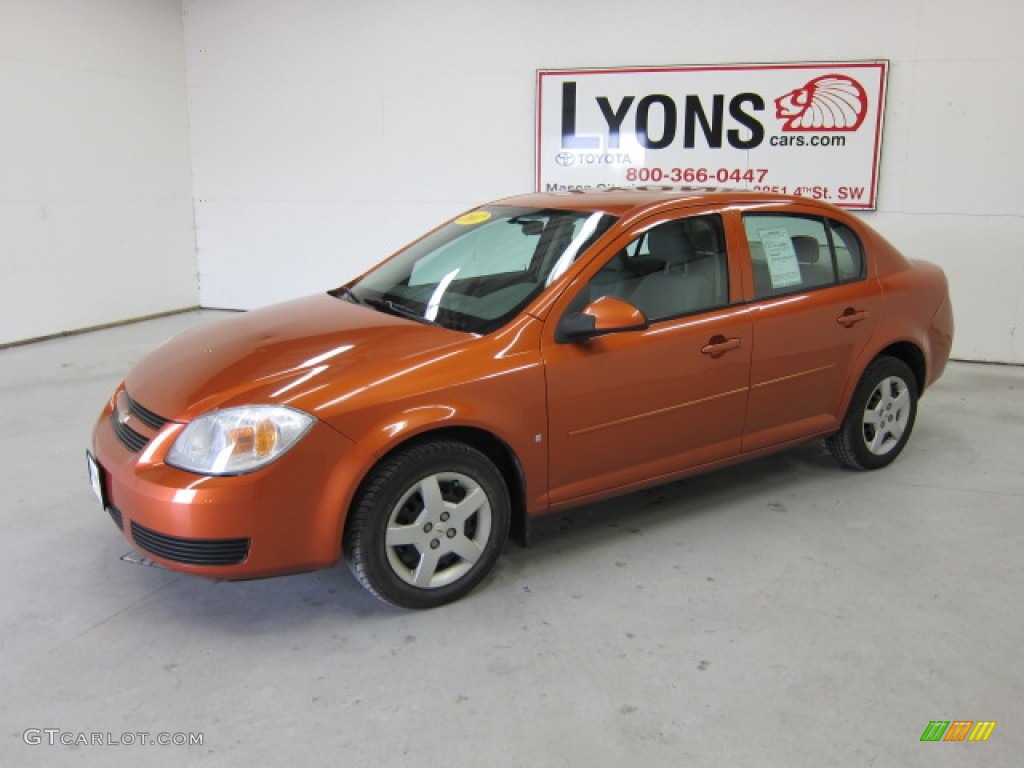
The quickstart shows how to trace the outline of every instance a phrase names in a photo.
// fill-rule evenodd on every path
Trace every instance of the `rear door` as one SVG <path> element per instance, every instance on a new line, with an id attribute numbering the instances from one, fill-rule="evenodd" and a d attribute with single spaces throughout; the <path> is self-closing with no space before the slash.
<path id="1" fill-rule="evenodd" d="M 854 372 L 851 368 L 873 333 L 880 304 L 881 290 L 874 278 L 867 279 L 864 254 L 857 236 L 845 225 L 817 214 L 780 210 L 742 213 L 742 222 L 750 259 L 748 291 L 753 313 L 753 348 L 749 398 L 742 450 L 751 451 L 835 430 L 841 421 L 841 396 L 845 385 Z"/>

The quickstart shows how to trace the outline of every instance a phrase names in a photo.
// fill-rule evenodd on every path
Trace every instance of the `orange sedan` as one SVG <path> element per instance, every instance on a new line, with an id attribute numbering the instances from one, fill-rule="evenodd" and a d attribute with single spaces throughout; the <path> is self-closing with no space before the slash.
<path id="1" fill-rule="evenodd" d="M 164 344 L 139 363 L 115 391 L 95 426 L 88 462 L 94 489 L 105 509 L 135 546 L 166 567 L 214 578 L 243 579 L 329 567 L 344 558 L 361 584 L 385 601 L 412 609 L 438 606 L 467 594 L 492 569 L 509 534 L 525 543 L 534 517 L 822 438 L 840 462 L 857 470 L 884 467 L 900 454 L 912 432 L 919 397 L 942 373 L 951 350 L 953 322 L 945 276 L 931 263 L 908 260 L 861 220 L 820 201 L 752 192 L 611 190 L 582 193 L 532 194 L 502 200 L 456 217 L 344 287 L 201 327 Z"/>

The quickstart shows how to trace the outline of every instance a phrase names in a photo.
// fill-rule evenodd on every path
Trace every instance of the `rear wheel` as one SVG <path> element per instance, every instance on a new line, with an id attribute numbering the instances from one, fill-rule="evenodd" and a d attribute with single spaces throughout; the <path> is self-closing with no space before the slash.
<path id="1" fill-rule="evenodd" d="M 889 464 L 901 453 L 912 432 L 916 417 L 918 394 L 916 381 L 909 367 L 899 359 L 885 356 L 874 360 L 861 378 L 839 431 L 825 441 L 834 458 L 849 467 L 862 470 L 880 468 Z"/>
<path id="2" fill-rule="evenodd" d="M 406 448 L 384 459 L 369 475 L 352 511 L 344 539 L 345 556 L 350 568 L 362 585 L 382 599 L 400 607 L 416 609 L 431 608 L 459 599 L 473 589 L 492 568 L 506 541 L 509 523 L 509 495 L 501 474 L 487 457 L 468 445 L 453 441 L 437 441 Z"/>

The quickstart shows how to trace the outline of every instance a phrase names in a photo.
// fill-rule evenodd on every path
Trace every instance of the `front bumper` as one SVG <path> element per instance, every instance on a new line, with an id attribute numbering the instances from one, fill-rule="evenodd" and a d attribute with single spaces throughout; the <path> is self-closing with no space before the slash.
<path id="1" fill-rule="evenodd" d="M 250 579 L 329 567 L 339 560 L 345 515 L 359 481 L 355 445 L 319 420 L 296 445 L 272 464 L 249 474 L 226 477 L 202 476 L 171 467 L 162 460 L 185 425 L 169 421 L 156 430 L 144 424 L 130 423 L 144 439 L 126 446 L 124 424 L 115 421 L 113 406 L 108 403 L 94 427 L 91 453 L 97 463 L 105 508 L 127 538 L 150 558 L 169 568 L 211 578 Z"/>

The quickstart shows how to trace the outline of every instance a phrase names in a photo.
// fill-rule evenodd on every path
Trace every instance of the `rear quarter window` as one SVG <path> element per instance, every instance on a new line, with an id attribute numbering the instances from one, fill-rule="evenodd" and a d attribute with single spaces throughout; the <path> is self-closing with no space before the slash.
<path id="1" fill-rule="evenodd" d="M 863 250 L 860 240 L 850 227 L 842 223 L 830 220 L 829 222 L 832 236 L 838 280 L 844 282 L 861 279 L 865 276 L 865 268 Z"/>

